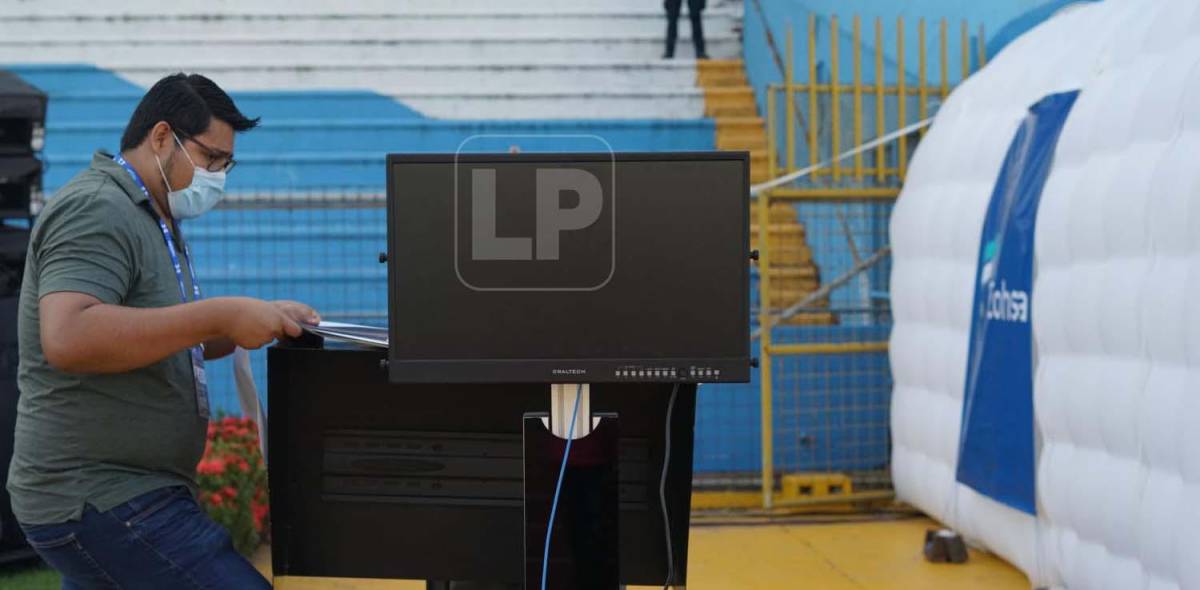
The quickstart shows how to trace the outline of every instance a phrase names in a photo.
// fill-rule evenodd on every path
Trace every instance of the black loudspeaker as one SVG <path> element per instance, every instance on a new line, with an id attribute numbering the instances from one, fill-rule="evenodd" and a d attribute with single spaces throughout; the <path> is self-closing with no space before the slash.
<path id="1" fill-rule="evenodd" d="M 29 234 L 27 230 L 0 226 L 0 553 L 24 547 L 24 539 L 11 510 L 10 499 L 6 489 L 8 466 L 13 454 L 13 436 L 17 409 L 18 393 L 16 381 L 18 361 L 17 326 L 17 315 L 20 286 Z M 0 562 L 6 557 L 0 554 Z"/>
<path id="2" fill-rule="evenodd" d="M 0 224 L 0 299 L 12 297 L 16 298 L 19 294 L 24 267 L 29 236 L 29 231 L 21 228 L 10 227 Z M 0 324 L 7 325 L 16 321 L 16 316 L 0 315 Z M 7 333 L 0 329 L 0 342 L 7 342 L 2 335 Z"/>
<path id="3" fill-rule="evenodd" d="M 0 219 L 9 218 L 29 218 L 33 212 L 30 207 L 31 203 L 40 203 L 42 199 L 42 162 L 31 154 L 22 156 L 0 157 Z"/>
<path id="4" fill-rule="evenodd" d="M 44 146 L 47 95 L 10 72 L 0 71 L 0 221 L 7 218 L 29 219 L 42 202 L 42 181 L 43 165 L 36 155 Z"/>
<path id="5" fill-rule="evenodd" d="M 28 155 L 41 150 L 44 142 L 44 131 L 47 106 L 47 95 L 24 81 L 13 73 L 0 71 L 0 157 L 14 155 Z"/>

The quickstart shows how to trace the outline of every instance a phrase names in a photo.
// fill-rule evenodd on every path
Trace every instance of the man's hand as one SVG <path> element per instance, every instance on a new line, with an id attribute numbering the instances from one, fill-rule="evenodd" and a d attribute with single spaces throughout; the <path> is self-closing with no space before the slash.
<path id="1" fill-rule="evenodd" d="M 296 323 L 302 324 L 315 325 L 320 323 L 321 319 L 315 310 L 309 306 L 295 301 L 285 300 L 277 300 L 271 302 Z"/>
<path id="2" fill-rule="evenodd" d="M 310 307 L 294 302 L 271 302 L 245 297 L 218 297 L 159 308 L 135 308 L 103 303 L 94 296 L 75 292 L 54 292 L 43 296 L 39 302 L 40 336 L 45 359 L 58 370 L 76 373 L 117 373 L 147 366 L 204 341 L 215 348 L 206 351 L 206 357 L 217 358 L 232 350 L 231 343 L 249 349 L 258 348 L 284 336 L 298 337 L 301 333 L 300 323 L 316 323 L 320 318 Z"/>
<path id="3" fill-rule="evenodd" d="M 291 315 L 298 307 L 291 307 L 292 312 L 287 311 L 278 304 L 257 299 L 242 297 L 231 298 L 232 308 L 224 334 L 238 346 L 247 349 L 257 349 L 283 336 L 298 337 L 303 333 L 300 325 Z M 315 316 L 315 312 L 301 304 L 293 304 L 308 310 L 300 315 L 303 318 Z"/>

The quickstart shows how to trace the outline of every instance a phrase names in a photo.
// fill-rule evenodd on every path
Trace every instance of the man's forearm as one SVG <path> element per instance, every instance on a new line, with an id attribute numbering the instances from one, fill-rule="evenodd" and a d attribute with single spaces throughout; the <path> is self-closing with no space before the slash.
<path id="1" fill-rule="evenodd" d="M 161 308 L 135 308 L 97 303 L 80 310 L 69 320 L 52 327 L 52 346 L 45 346 L 47 339 L 43 339 L 47 359 L 63 370 L 84 373 L 118 373 L 150 365 L 189 347 L 224 336 L 224 326 L 231 311 L 231 301 L 227 298 L 214 298 Z"/>

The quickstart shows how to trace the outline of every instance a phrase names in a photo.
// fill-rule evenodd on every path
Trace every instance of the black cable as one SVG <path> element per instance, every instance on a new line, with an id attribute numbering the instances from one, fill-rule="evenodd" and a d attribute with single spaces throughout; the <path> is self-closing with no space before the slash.
<path id="1" fill-rule="evenodd" d="M 667 577 L 663 587 L 667 590 L 674 578 L 674 570 L 673 551 L 670 522 L 665 493 L 666 482 L 671 450 L 671 431 L 673 408 L 679 387 L 677 382 L 673 388 L 666 411 L 665 428 L 665 449 L 659 489 L 659 493 L 663 518 L 667 559 Z"/>

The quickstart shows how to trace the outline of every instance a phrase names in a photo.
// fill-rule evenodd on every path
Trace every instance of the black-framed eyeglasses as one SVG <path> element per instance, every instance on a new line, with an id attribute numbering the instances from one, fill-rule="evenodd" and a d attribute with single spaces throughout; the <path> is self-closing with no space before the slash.
<path id="1" fill-rule="evenodd" d="M 227 174 L 235 167 L 237 163 L 232 154 L 211 147 L 193 137 L 184 135 L 183 137 L 184 141 L 190 141 L 201 147 L 209 161 L 206 170 L 214 173 L 219 172 L 223 172 Z"/>

